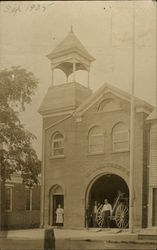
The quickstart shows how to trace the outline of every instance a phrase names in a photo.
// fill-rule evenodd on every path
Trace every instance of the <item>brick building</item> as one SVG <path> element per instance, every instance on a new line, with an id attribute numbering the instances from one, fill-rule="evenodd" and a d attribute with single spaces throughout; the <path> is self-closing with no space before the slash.
<path id="1" fill-rule="evenodd" d="M 39 111 L 43 118 L 43 154 L 41 202 L 41 226 L 51 225 L 55 225 L 55 212 L 59 202 L 64 208 L 64 228 L 83 228 L 85 225 L 85 211 L 88 204 L 93 204 L 96 199 L 99 203 L 103 203 L 105 196 L 113 204 L 117 195 L 117 191 L 120 190 L 129 198 L 129 185 L 130 129 L 130 95 L 123 91 L 108 84 L 105 84 L 93 94 L 89 87 L 89 82 L 90 64 L 94 59 L 87 51 L 75 35 L 72 30 L 67 36 L 48 57 L 51 62 L 52 74 L 52 85 L 48 90 L 46 95 L 40 107 Z M 134 161 L 134 227 L 139 228 L 147 226 L 147 186 L 148 184 L 147 173 L 149 142 L 149 129 L 146 119 L 153 109 L 151 105 L 138 98 L 135 98 Z M 54 85 L 54 81 L 53 72 L 56 68 L 62 70 L 66 76 L 66 83 L 58 85 Z M 76 71 L 83 70 L 87 71 L 88 77 L 87 88 L 76 81 Z M 68 83 L 68 77 L 73 73 L 73 81 Z"/>
<path id="2" fill-rule="evenodd" d="M 14 174 L 11 178 L 11 180 L 6 180 L 5 185 L 5 187 L 1 186 L 3 190 L 2 191 L 3 198 L 2 203 L 1 227 L 5 229 L 26 228 L 30 228 L 39 227 L 40 223 L 40 185 L 29 188 L 22 183 L 22 179 L 18 174 Z"/>

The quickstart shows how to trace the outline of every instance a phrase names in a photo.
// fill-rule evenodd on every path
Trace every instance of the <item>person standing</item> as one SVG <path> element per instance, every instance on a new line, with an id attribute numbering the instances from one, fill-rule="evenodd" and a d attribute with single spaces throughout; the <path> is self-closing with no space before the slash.
<path id="1" fill-rule="evenodd" d="M 98 212 L 97 201 L 94 201 L 93 212 L 92 221 L 93 219 L 93 227 L 96 227 L 97 225 L 97 214 Z"/>
<path id="2" fill-rule="evenodd" d="M 64 218 L 64 210 L 61 206 L 61 204 L 58 204 L 58 208 L 56 210 L 56 224 L 62 226 L 63 226 Z"/>
<path id="3" fill-rule="evenodd" d="M 92 215 L 90 206 L 88 203 L 85 214 L 86 218 L 86 225 L 87 231 L 89 228 L 90 226 L 91 228 L 92 222 Z"/>
<path id="4" fill-rule="evenodd" d="M 105 198 L 104 203 L 102 210 L 101 210 L 103 218 L 103 227 L 105 228 L 109 228 L 110 226 L 110 218 L 112 215 L 112 207 L 110 203 L 109 203 L 107 199 L 106 200 Z"/>

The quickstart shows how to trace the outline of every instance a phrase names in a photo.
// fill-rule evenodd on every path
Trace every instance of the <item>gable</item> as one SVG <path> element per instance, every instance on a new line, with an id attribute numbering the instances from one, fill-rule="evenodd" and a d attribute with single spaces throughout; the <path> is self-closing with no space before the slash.
<path id="1" fill-rule="evenodd" d="M 121 107 L 120 102 L 116 100 L 112 97 L 108 98 L 110 97 L 105 97 L 104 99 L 99 101 L 97 105 L 97 112 L 106 112 L 115 111 L 121 109 Z"/>
<path id="2" fill-rule="evenodd" d="M 112 93 L 104 93 L 104 95 L 91 105 L 91 107 L 84 112 L 88 112 L 101 113 L 118 111 L 120 110 L 129 108 L 129 103 L 120 98 L 116 96 Z"/>
<path id="3" fill-rule="evenodd" d="M 87 110 L 91 110 L 91 107 L 97 103 L 101 106 L 100 110 L 113 111 L 117 109 L 126 109 L 127 107 L 127 111 L 129 106 L 130 108 L 131 95 L 128 93 L 113 86 L 106 83 L 95 92 L 85 101 L 76 109 L 76 116 L 80 116 L 86 112 Z M 153 106 L 146 102 L 141 99 L 134 97 L 135 103 L 135 107 L 138 112 L 145 112 L 148 114 L 153 111 Z M 116 99 L 120 101 L 120 103 L 121 104 L 115 103 L 115 101 L 110 100 L 106 101 L 104 100 L 104 104 L 100 105 L 99 100 L 103 101 L 103 99 L 107 99 L 107 98 Z M 110 96 L 111 94 L 112 96 L 112 97 Z"/>

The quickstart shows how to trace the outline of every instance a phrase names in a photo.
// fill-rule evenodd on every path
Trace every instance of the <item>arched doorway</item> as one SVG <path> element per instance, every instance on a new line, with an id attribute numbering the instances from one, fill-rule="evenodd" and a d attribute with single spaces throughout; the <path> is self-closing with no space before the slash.
<path id="1" fill-rule="evenodd" d="M 114 174 L 107 173 L 107 174 L 102 175 L 95 180 L 92 184 L 89 191 L 88 196 L 88 200 L 87 202 L 92 213 L 95 202 L 95 200 L 98 205 L 98 207 L 102 206 L 104 203 L 104 199 L 107 199 L 114 209 L 113 219 L 111 221 L 110 225 L 115 228 L 120 226 L 115 219 L 115 214 L 117 210 L 118 205 L 121 204 L 125 204 L 128 208 L 129 204 L 128 205 L 129 197 L 129 190 L 127 185 L 124 179 L 118 175 Z M 91 227 L 93 226 L 93 222 L 91 217 Z M 98 223 L 97 226 L 101 226 Z M 117 204 L 117 200 L 118 198 L 118 202 Z"/>
<path id="2" fill-rule="evenodd" d="M 62 186 L 56 185 L 54 185 L 50 190 L 50 198 L 49 196 L 50 202 L 50 225 L 51 225 L 55 226 L 56 224 L 56 210 L 59 204 L 60 204 L 63 209 L 64 207 L 64 196 L 63 191 L 61 187 Z"/>

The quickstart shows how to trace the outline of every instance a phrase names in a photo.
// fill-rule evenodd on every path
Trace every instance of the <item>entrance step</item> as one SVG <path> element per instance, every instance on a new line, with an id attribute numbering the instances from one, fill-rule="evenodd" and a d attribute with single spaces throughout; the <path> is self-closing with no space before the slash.
<path id="1" fill-rule="evenodd" d="M 139 232 L 138 237 L 138 239 L 143 240 L 152 240 L 157 242 L 157 228 L 153 227 L 155 228 L 149 228 L 143 229 Z"/>
<path id="2" fill-rule="evenodd" d="M 153 234 L 139 234 L 138 237 L 139 240 L 149 240 L 156 241 L 157 243 L 157 235 Z"/>

